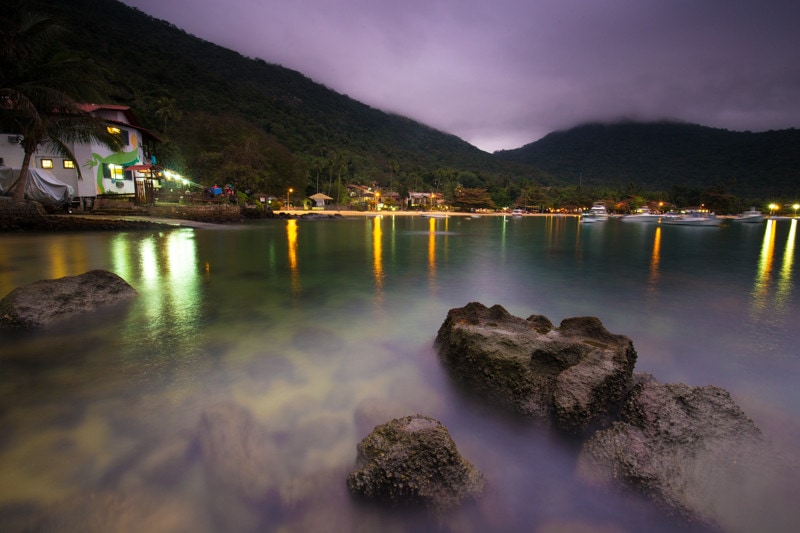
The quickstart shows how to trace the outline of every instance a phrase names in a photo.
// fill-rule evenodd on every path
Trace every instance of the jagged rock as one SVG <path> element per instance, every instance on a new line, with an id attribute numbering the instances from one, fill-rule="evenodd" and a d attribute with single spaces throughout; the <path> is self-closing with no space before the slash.
<path id="1" fill-rule="evenodd" d="M 50 280 L 42 280 L 14 289 L 0 301 L 0 325 L 16 327 L 38 327 L 102 307 L 128 300 L 137 295 L 136 291 L 122 278 L 108 270 L 93 270 L 80 275 Z"/>
<path id="2" fill-rule="evenodd" d="M 555 423 L 561 429 L 572 432 L 582 432 L 593 423 L 605 417 L 614 406 L 619 404 L 629 387 L 636 356 L 632 342 L 627 336 L 610 334 L 596 317 L 566 318 L 557 329 L 545 316 L 534 315 L 526 319 L 513 316 L 498 304 L 490 308 L 474 301 L 462 308 L 451 309 L 437 334 L 435 345 L 441 358 L 453 376 L 483 398 L 524 415 Z"/>
<path id="3" fill-rule="evenodd" d="M 447 429 L 438 420 L 419 414 L 393 420 L 376 428 L 358 444 L 357 469 L 348 475 L 347 483 L 352 493 L 373 500 L 385 502 L 394 505 L 420 505 L 432 510 L 441 511 L 457 506 L 465 500 L 479 496 L 483 490 L 484 480 L 482 474 L 470 463 L 460 455 Z"/>
<path id="4" fill-rule="evenodd" d="M 650 375 L 636 375 L 635 384 L 617 420 L 609 427 L 597 432 L 584 443 L 579 460 L 578 473 L 587 481 L 600 485 L 621 481 L 645 494 L 661 506 L 689 521 L 699 521 L 711 526 L 725 526 L 725 516 L 731 516 L 731 489 L 745 479 L 758 479 L 758 471 L 774 461 L 769 460 L 761 453 L 766 446 L 757 427 L 734 402 L 727 391 L 715 386 L 694 387 L 683 384 L 660 384 Z"/>

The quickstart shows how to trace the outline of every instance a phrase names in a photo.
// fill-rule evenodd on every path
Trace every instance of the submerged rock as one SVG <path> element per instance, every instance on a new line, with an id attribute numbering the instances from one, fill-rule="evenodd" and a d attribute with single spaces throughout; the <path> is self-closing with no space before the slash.
<path id="1" fill-rule="evenodd" d="M 595 422 L 606 416 L 614 406 L 619 404 L 629 387 L 636 356 L 632 341 L 626 336 L 609 333 L 596 317 L 566 318 L 557 329 L 545 316 L 534 315 L 526 319 L 515 317 L 498 304 L 490 308 L 474 301 L 464 307 L 450 310 L 436 337 L 435 345 L 441 358 L 455 378 L 486 399 L 523 415 L 554 422 L 561 429 L 572 432 L 582 432 Z"/>
<path id="2" fill-rule="evenodd" d="M 107 270 L 93 270 L 80 275 L 50 280 L 41 280 L 15 289 L 0 301 L 0 325 L 16 327 L 39 327 L 86 312 L 131 299 L 138 294 L 123 278 Z"/>
<path id="3" fill-rule="evenodd" d="M 700 521 L 712 525 L 720 525 L 729 511 L 723 510 L 732 494 L 731 487 L 746 479 L 754 479 L 753 461 L 758 457 L 765 458 L 761 453 L 766 447 L 756 426 L 733 401 L 727 391 L 715 386 L 694 387 L 682 384 L 660 384 L 651 375 L 636 376 L 637 383 L 625 403 L 618 420 L 609 427 L 596 432 L 583 446 L 579 460 L 578 471 L 584 479 L 594 484 L 605 485 L 613 481 L 621 481 L 645 494 L 658 504 L 690 521 Z"/>
<path id="4" fill-rule="evenodd" d="M 420 505 L 436 511 L 441 511 L 457 506 L 465 500 L 478 497 L 483 490 L 484 478 L 476 468 L 460 455 L 448 431 L 438 420 L 422 415 L 415 415 L 393 420 L 376 428 L 358 444 L 357 469 L 348 475 L 347 482 L 352 493 L 370 499 L 396 505 Z"/>

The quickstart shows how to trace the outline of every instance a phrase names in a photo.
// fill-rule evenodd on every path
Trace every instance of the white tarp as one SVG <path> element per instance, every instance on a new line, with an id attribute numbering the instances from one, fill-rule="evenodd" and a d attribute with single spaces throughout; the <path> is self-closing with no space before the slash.
<path id="1" fill-rule="evenodd" d="M 28 180 L 25 194 L 25 198 L 39 202 L 46 206 L 60 207 L 69 205 L 73 196 L 73 188 L 59 180 L 51 173 L 46 170 L 37 168 L 28 168 Z M 0 195 L 7 196 L 11 194 L 11 189 L 18 180 L 21 170 L 8 167 L 0 167 Z"/>

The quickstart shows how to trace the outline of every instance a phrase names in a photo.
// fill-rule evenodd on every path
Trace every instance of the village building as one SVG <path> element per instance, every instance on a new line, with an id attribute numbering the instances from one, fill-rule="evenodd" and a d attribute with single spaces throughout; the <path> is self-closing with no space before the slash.
<path id="1" fill-rule="evenodd" d="M 141 126 L 129 106 L 108 104 L 85 104 L 80 107 L 85 111 L 104 120 L 109 132 L 120 136 L 123 146 L 121 150 L 114 152 L 100 143 L 67 145 L 76 160 L 66 158 L 62 155 L 48 152 L 43 144 L 32 158 L 30 165 L 51 175 L 73 189 L 73 204 L 90 208 L 99 195 L 122 194 L 136 198 L 137 203 L 154 203 L 154 191 L 167 176 L 165 170 L 157 165 L 155 147 L 160 141 L 157 136 Z M 20 169 L 25 154 L 20 144 L 21 136 L 14 132 L 4 132 L 0 138 L 0 156 L 3 166 Z M 78 165 L 80 169 L 81 180 L 78 175 Z"/>

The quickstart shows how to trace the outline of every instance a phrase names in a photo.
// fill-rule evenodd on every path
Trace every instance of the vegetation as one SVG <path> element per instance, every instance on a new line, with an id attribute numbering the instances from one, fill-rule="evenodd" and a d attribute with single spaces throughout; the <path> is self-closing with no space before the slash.
<path id="1" fill-rule="evenodd" d="M 331 90 L 290 69 L 246 57 L 203 40 L 114 0 L 28 0 L 25 7 L 51 14 L 73 30 L 63 40 L 73 54 L 103 65 L 107 102 L 130 105 L 142 123 L 164 141 L 159 150 L 159 162 L 205 185 L 231 183 L 239 189 L 283 197 L 289 188 L 307 195 L 320 192 L 345 202 L 344 184 L 352 183 L 396 191 L 403 197 L 411 190 L 442 193 L 448 203 L 466 208 L 477 203 L 501 208 L 519 206 L 537 210 L 569 206 L 586 207 L 600 198 L 618 210 L 648 201 L 684 205 L 704 203 L 725 212 L 777 200 L 775 193 L 796 202 L 798 158 L 798 132 L 737 133 L 691 125 L 665 124 L 590 125 L 555 133 L 520 149 L 488 154 L 449 134 L 400 116 L 384 113 Z"/>
<path id="2" fill-rule="evenodd" d="M 24 155 L 19 178 L 13 189 L 13 199 L 22 203 L 26 191 L 30 162 L 33 155 L 43 143 L 50 149 L 74 160 L 68 144 L 99 141 L 116 150 L 121 146 L 119 138 L 109 133 L 104 122 L 91 116 L 80 108 L 80 103 L 90 101 L 93 94 L 92 75 L 96 72 L 90 63 L 77 59 L 57 48 L 57 36 L 63 31 L 54 19 L 29 13 L 16 6 L 5 10 L 0 27 L 0 125 L 4 130 L 20 134 Z"/>

